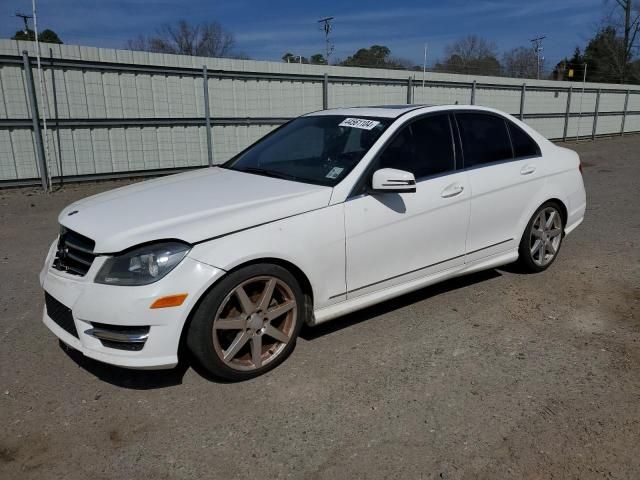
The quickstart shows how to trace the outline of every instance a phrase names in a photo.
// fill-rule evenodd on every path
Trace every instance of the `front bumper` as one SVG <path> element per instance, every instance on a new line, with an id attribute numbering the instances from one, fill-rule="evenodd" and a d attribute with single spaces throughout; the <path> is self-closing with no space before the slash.
<path id="1" fill-rule="evenodd" d="M 86 356 L 99 361 L 128 368 L 151 369 L 173 368 L 178 362 L 178 347 L 183 327 L 190 312 L 204 292 L 223 275 L 224 271 L 202 263 L 187 256 L 176 268 L 158 282 L 149 285 L 129 287 L 96 284 L 92 281 L 107 257 L 97 256 L 85 277 L 79 277 L 51 268 L 56 245 L 55 241 L 51 247 L 40 276 L 41 286 L 48 294 L 70 310 L 77 337 L 61 326 L 48 315 L 47 308 L 43 308 L 43 323 L 63 342 Z M 137 350 L 126 350 L 104 346 L 110 344 L 96 337 L 96 330 L 104 330 L 104 326 L 125 327 L 140 327 L 143 331 L 148 327 L 143 347 Z M 189 294 L 181 306 L 157 309 L 149 309 L 150 305 L 159 297 L 183 293 Z"/>

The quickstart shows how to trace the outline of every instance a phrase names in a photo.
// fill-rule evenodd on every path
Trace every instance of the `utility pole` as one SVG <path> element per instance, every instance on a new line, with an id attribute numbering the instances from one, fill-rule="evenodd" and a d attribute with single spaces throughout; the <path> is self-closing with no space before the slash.
<path id="1" fill-rule="evenodd" d="M 627 76 L 632 55 L 633 46 L 637 33 L 640 33 L 640 27 L 639 23 L 640 19 L 640 14 L 631 19 L 632 13 L 632 0 L 616 0 L 619 6 L 624 12 L 624 27 L 622 61 L 622 69 L 620 81 L 624 83 L 628 80 Z"/>
<path id="2" fill-rule="evenodd" d="M 33 18 L 33 16 L 18 12 L 16 12 L 15 15 L 17 17 L 22 18 L 22 19 L 24 23 L 24 33 L 27 34 L 29 30 L 28 25 L 28 20 L 29 20 Z"/>
<path id="3" fill-rule="evenodd" d="M 329 65 L 329 58 L 334 49 L 334 45 L 330 41 L 330 34 L 333 28 L 332 21 L 335 17 L 326 17 L 318 20 L 321 29 L 324 33 L 325 37 L 325 57 L 327 65 Z"/>
<path id="4" fill-rule="evenodd" d="M 539 36 L 529 40 L 532 42 L 535 54 L 536 54 L 537 72 L 537 79 L 540 79 L 540 73 L 541 61 L 545 59 L 541 55 L 543 49 L 542 42 L 547 36 Z"/>

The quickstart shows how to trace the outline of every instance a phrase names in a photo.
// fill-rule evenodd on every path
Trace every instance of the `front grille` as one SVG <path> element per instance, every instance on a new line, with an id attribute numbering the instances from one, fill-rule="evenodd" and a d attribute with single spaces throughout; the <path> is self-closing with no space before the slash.
<path id="1" fill-rule="evenodd" d="M 68 229 L 61 227 L 60 236 L 55 257 L 53 264 L 53 268 L 70 273 L 74 275 L 83 276 L 87 273 L 95 258 L 95 254 L 93 252 L 95 245 L 94 241 L 86 237 Z"/>
<path id="2" fill-rule="evenodd" d="M 76 329 L 71 310 L 46 292 L 45 293 L 45 302 L 47 314 L 56 324 L 70 334 L 78 338 L 78 334 Z"/>

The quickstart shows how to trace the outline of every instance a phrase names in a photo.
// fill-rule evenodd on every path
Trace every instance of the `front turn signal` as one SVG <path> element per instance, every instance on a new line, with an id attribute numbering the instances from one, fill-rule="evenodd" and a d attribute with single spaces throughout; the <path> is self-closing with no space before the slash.
<path id="1" fill-rule="evenodd" d="M 179 294 L 161 297 L 157 299 L 151 304 L 150 309 L 155 309 L 181 306 L 189 294 L 183 293 L 184 294 Z"/>

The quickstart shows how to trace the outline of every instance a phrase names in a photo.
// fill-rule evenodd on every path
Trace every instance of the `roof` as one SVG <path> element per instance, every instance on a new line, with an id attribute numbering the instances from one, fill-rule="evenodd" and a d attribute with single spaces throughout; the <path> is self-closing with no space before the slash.
<path id="1" fill-rule="evenodd" d="M 358 107 L 338 108 L 313 112 L 308 114 L 309 116 L 330 115 L 360 116 L 369 117 L 396 118 L 409 111 L 424 107 L 428 107 L 428 105 L 418 105 L 404 104 L 402 105 L 388 105 L 376 106 Z"/>
<path id="2" fill-rule="evenodd" d="M 417 110 L 433 111 L 452 110 L 473 110 L 499 112 L 498 110 L 488 107 L 472 105 L 445 105 L 447 104 L 439 105 L 402 104 L 404 105 L 386 105 L 376 106 L 356 107 L 338 108 L 318 111 L 310 113 L 304 116 L 312 116 L 333 115 L 365 117 L 397 118 L 406 113 Z"/>

